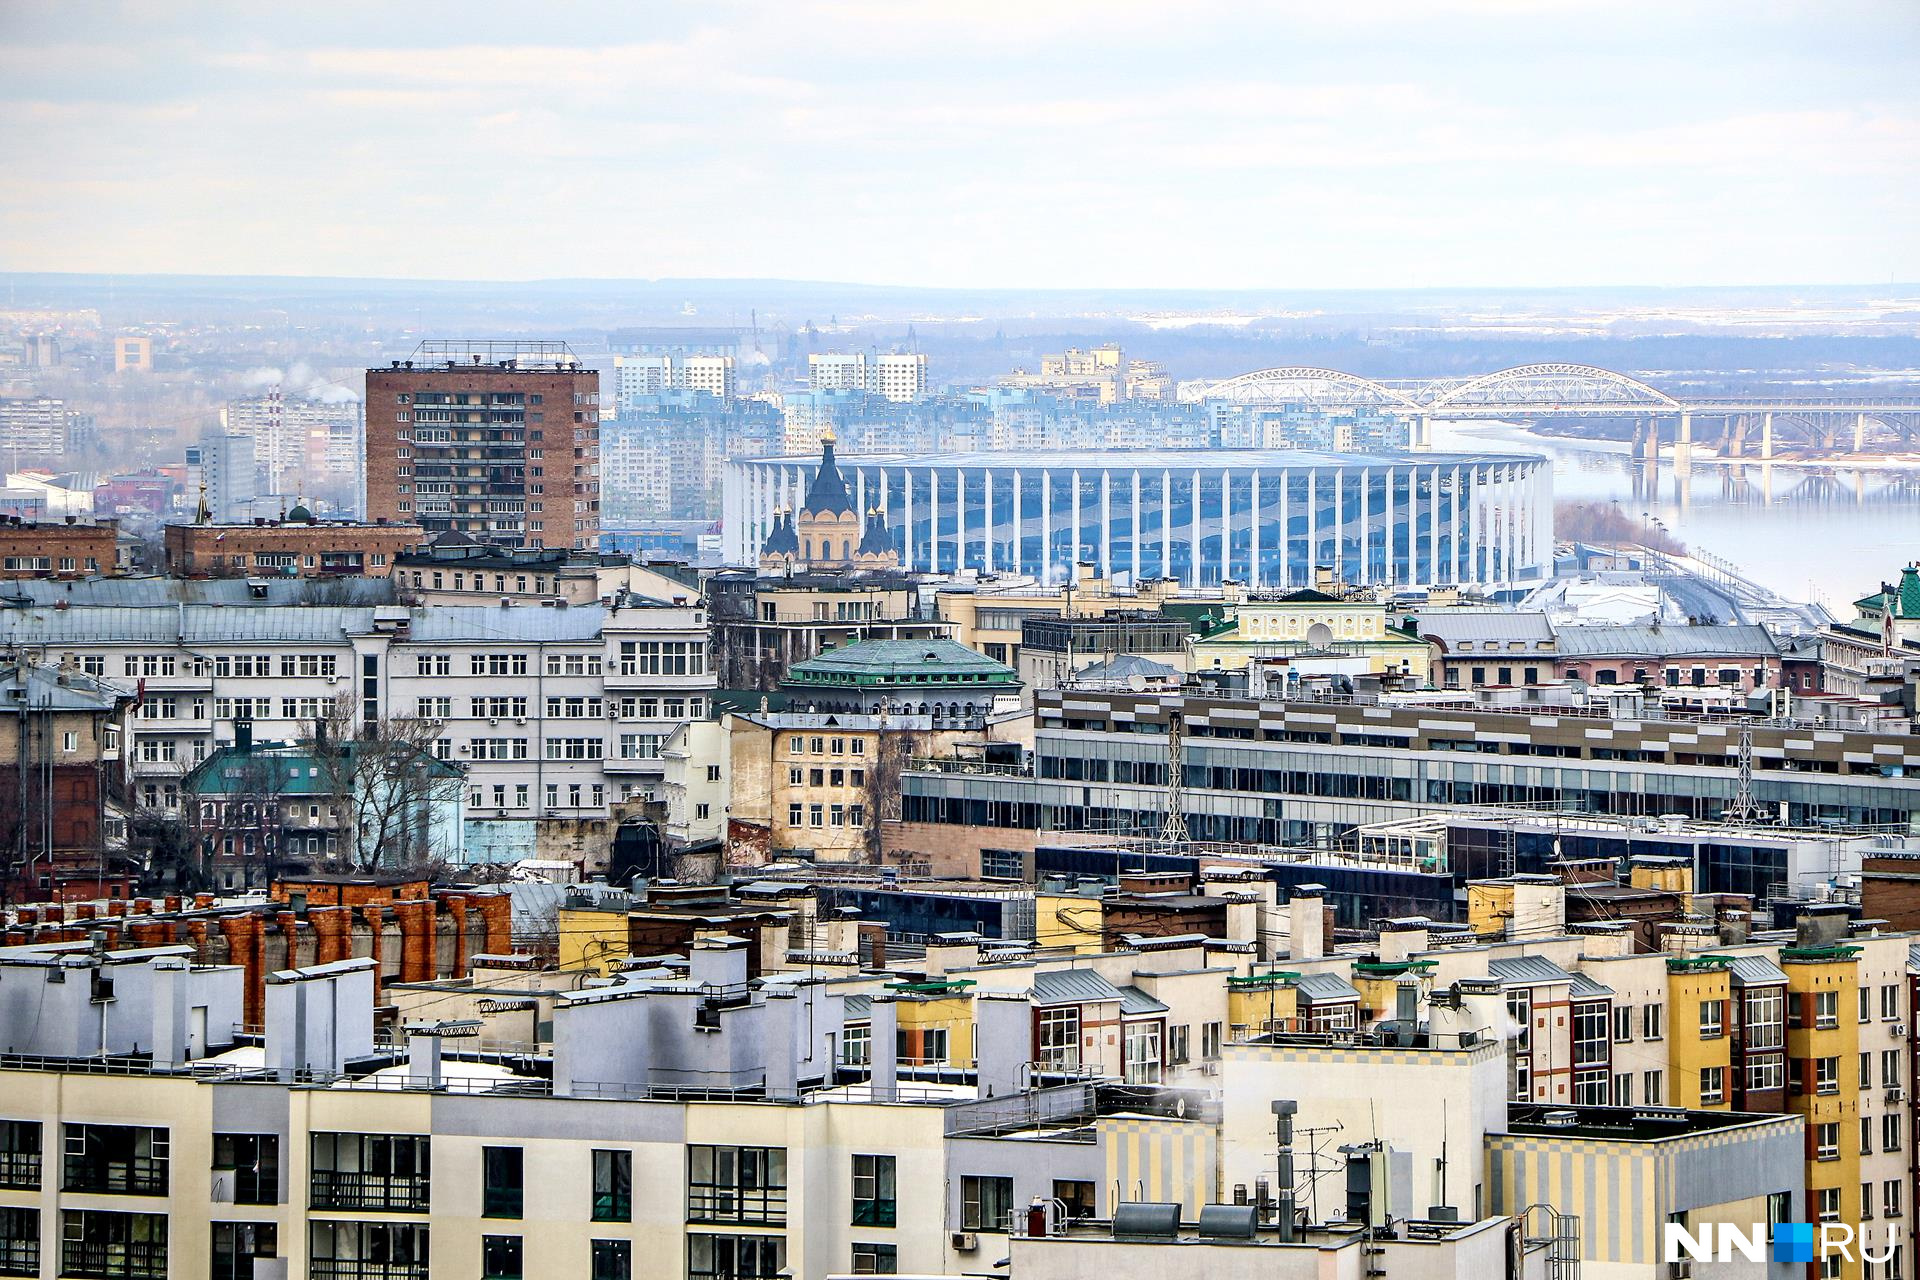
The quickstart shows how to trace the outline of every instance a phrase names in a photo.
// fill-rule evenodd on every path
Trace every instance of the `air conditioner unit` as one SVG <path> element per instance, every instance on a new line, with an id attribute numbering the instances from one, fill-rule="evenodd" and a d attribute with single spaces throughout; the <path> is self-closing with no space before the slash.
<path id="1" fill-rule="evenodd" d="M 211 1198 L 213 1202 L 225 1204 L 234 1202 L 234 1193 L 235 1175 L 233 1171 L 214 1171 L 211 1176 Z"/>
<path id="2" fill-rule="evenodd" d="M 1904 1097 L 1904 1090 L 1900 1087 L 1896 1086 L 1887 1088 L 1885 1096 L 1887 1102 L 1892 1103 L 1897 1103 L 1903 1101 Z"/>
<path id="3" fill-rule="evenodd" d="M 951 1239 L 952 1248 L 957 1252 L 972 1252 L 977 1250 L 979 1246 L 977 1233 L 968 1231 L 952 1232 Z"/>
<path id="4" fill-rule="evenodd" d="M 1901 1022 L 1897 1022 L 1889 1025 L 1888 1029 L 1893 1037 L 1898 1038 L 1905 1038 L 1907 1034 L 1907 1027 L 1905 1023 Z"/>
<path id="5" fill-rule="evenodd" d="M 489 718 L 488 723 L 491 726 L 497 726 L 499 722 L 498 718 Z"/>
<path id="6" fill-rule="evenodd" d="M 1218 1060 L 1203 1061 L 1200 1066 L 1201 1074 L 1209 1076 L 1215 1076 L 1220 1074 L 1221 1064 Z"/>

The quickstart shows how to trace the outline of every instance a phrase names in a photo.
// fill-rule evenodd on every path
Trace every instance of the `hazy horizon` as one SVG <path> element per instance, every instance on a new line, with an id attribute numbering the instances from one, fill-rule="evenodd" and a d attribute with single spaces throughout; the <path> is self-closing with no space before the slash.
<path id="1" fill-rule="evenodd" d="M 794 5 L 578 5 L 534 23 L 502 4 L 392 8 L 362 2 L 273 12 L 234 2 L 156 6 L 130 1 L 0 9 L 0 162 L 21 179 L 0 193 L 0 270 L 436 280 L 715 279 L 868 283 L 874 288 L 1271 290 L 1792 286 L 1920 279 L 1919 10 L 1902 0 L 1834 5 L 1481 0 L 1398 0 L 1369 6 L 1081 3 L 920 8 L 864 0 Z"/>

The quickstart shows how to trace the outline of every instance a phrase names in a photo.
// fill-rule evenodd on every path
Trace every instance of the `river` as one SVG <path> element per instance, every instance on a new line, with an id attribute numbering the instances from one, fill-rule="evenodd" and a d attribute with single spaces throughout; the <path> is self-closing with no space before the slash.
<path id="1" fill-rule="evenodd" d="M 1707 552 L 1731 562 L 1746 576 L 1793 600 L 1822 603 L 1840 619 L 1854 616 L 1850 601 L 1871 593 L 1920 555 L 1920 472 L 1910 469 L 1748 462 L 1741 465 L 1696 462 L 1684 487 L 1673 469 L 1670 445 L 1654 484 L 1649 483 L 1647 465 L 1631 460 L 1627 443 L 1550 437 L 1514 424 L 1465 422 L 1434 424 L 1435 450 L 1527 452 L 1553 459 L 1555 500 L 1615 501 L 1627 514 L 1655 519 L 1696 552 Z"/>

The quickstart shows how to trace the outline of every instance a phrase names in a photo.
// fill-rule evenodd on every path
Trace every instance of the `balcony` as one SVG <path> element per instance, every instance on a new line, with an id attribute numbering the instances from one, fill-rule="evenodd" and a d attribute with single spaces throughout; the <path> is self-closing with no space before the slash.
<path id="1" fill-rule="evenodd" d="M 378 1261 L 359 1259 L 315 1259 L 310 1260 L 309 1275 L 312 1280 L 428 1280 L 428 1265 L 424 1260 L 416 1262 L 396 1261 Z"/>
<path id="2" fill-rule="evenodd" d="M 40 1273 L 40 1258 L 39 1241 L 35 1239 L 0 1238 L 0 1276 L 17 1277 L 38 1277 Z"/>
<path id="3" fill-rule="evenodd" d="M 162 1242 L 109 1242 L 65 1241 L 63 1245 L 61 1275 L 86 1280 L 167 1280 L 167 1245 Z"/>
<path id="4" fill-rule="evenodd" d="M 778 1226 L 786 1223 L 786 1187 L 752 1188 L 696 1185 L 688 1187 L 687 1221 L 691 1223 L 735 1223 Z"/>
<path id="5" fill-rule="evenodd" d="M 63 1191 L 83 1193 L 164 1196 L 168 1189 L 168 1160 L 165 1156 L 120 1158 L 68 1155 L 65 1161 Z"/>
<path id="6" fill-rule="evenodd" d="M 429 1208 L 430 1175 L 389 1175 L 322 1169 L 312 1170 L 310 1206 L 317 1211 L 427 1212 Z"/>

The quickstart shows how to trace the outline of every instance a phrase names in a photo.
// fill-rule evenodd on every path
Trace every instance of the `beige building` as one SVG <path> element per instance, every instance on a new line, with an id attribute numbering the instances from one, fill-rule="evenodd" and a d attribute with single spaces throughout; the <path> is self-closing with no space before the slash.
<path id="1" fill-rule="evenodd" d="M 1307 666 L 1319 658 L 1360 659 L 1367 674 L 1396 674 L 1423 686 L 1429 679 L 1431 651 L 1425 639 L 1392 626 L 1386 604 L 1362 598 L 1342 598 L 1312 589 L 1302 589 L 1278 596 L 1253 596 L 1238 602 L 1226 617 L 1191 640 L 1192 670 L 1239 670 L 1258 659 L 1282 659 Z"/>
<path id="2" fill-rule="evenodd" d="M 1040 617 L 1100 617 L 1112 612 L 1155 610 L 1174 600 L 1201 600 L 1182 596 L 1174 580 L 1151 580 L 1132 590 L 1121 591 L 1086 564 L 1078 566 L 1072 586 L 1048 587 L 1027 579 L 998 583 L 987 579 L 969 586 L 943 588 L 935 597 L 936 615 L 954 626 L 953 640 L 1000 662 L 1019 668 L 1023 626 L 1026 619 Z"/>

